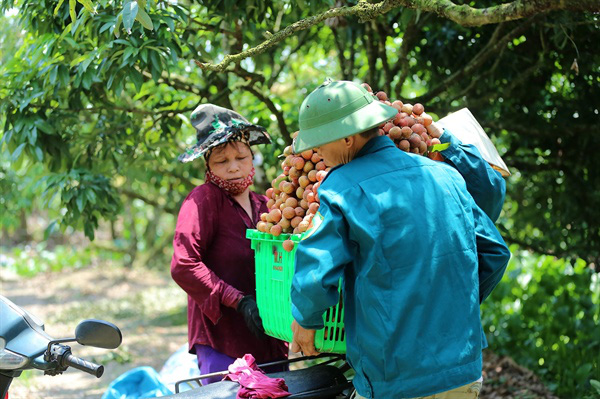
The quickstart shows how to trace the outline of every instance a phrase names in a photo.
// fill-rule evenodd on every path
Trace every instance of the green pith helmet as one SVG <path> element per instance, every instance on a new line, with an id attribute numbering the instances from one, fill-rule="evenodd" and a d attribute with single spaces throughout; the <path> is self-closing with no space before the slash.
<path id="1" fill-rule="evenodd" d="M 295 154 L 347 137 L 369 130 L 394 117 L 398 112 L 395 108 L 384 104 L 360 85 L 350 81 L 335 81 L 327 80 L 304 99 L 299 111 L 299 132 L 294 142 L 293 147 Z"/>

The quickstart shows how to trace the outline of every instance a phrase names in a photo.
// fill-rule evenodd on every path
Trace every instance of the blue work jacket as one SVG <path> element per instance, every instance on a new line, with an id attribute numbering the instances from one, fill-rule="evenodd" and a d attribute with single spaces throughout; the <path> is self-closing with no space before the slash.
<path id="1" fill-rule="evenodd" d="M 332 169 L 319 188 L 320 206 L 313 231 L 298 244 L 291 295 L 293 316 L 303 328 L 323 329 L 323 312 L 338 302 L 338 283 L 343 276 L 347 359 L 355 371 L 354 385 L 360 394 L 369 398 L 408 398 L 431 395 L 475 381 L 482 375 L 482 334 L 479 309 L 481 291 L 491 290 L 500 279 L 511 255 L 492 221 L 475 203 L 459 173 L 447 164 L 398 150 L 387 137 L 377 137 L 370 140 L 350 163 Z M 481 282 L 477 267 L 493 271 Z"/>

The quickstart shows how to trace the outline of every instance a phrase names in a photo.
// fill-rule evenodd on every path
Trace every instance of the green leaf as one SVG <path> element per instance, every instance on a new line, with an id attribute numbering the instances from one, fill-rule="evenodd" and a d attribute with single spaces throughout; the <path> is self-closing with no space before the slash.
<path id="1" fill-rule="evenodd" d="M 161 72 L 159 68 L 156 64 L 152 63 L 153 64 L 150 64 L 151 69 L 151 73 L 154 81 L 157 82 L 161 77 Z"/>
<path id="2" fill-rule="evenodd" d="M 12 137 L 13 131 L 15 130 L 11 129 L 4 134 L 0 143 L 4 143 L 8 144 L 10 141 Z"/>
<path id="3" fill-rule="evenodd" d="M 11 156 L 13 161 L 16 161 L 20 156 L 22 152 L 26 145 L 26 143 L 22 143 L 22 144 L 18 146 L 12 154 Z"/>
<path id="4" fill-rule="evenodd" d="M 442 151 L 446 149 L 450 146 L 450 143 L 444 143 L 440 144 L 435 144 L 429 147 L 428 150 L 429 151 L 431 152 Z"/>
<path id="5" fill-rule="evenodd" d="M 85 25 L 87 17 L 87 13 L 80 18 L 78 18 L 75 22 L 71 24 L 71 35 L 72 33 L 74 39 L 77 39 L 79 34 L 81 33 L 81 29 L 80 28 Z"/>
<path id="6" fill-rule="evenodd" d="M 141 73 L 134 68 L 132 68 L 130 73 L 130 77 L 135 86 L 137 91 L 140 91 L 143 83 L 143 77 Z"/>
<path id="7" fill-rule="evenodd" d="M 58 13 L 60 8 L 64 2 L 64 0 L 59 0 L 59 1 L 57 5 L 54 10 L 53 15 L 56 16 L 57 16 Z"/>
<path id="8" fill-rule="evenodd" d="M 89 203 L 94 204 L 96 203 L 96 196 L 95 192 L 91 189 L 86 189 L 84 192 Z"/>
<path id="9" fill-rule="evenodd" d="M 102 33 L 107 30 L 111 28 L 115 25 L 112 21 L 108 21 L 110 22 L 107 22 L 100 28 L 99 33 Z"/>
<path id="10" fill-rule="evenodd" d="M 28 137 L 28 141 L 31 146 L 35 145 L 37 138 L 37 128 L 34 126 L 29 132 Z"/>
<path id="11" fill-rule="evenodd" d="M 87 54 L 83 57 L 84 59 L 79 62 L 78 61 L 79 67 L 80 72 L 85 72 L 95 57 L 95 52 L 90 52 L 92 53 Z"/>
<path id="12" fill-rule="evenodd" d="M 136 1 L 132 1 L 125 4 L 123 10 L 123 25 L 126 31 L 130 33 L 137 15 L 139 9 L 138 5 Z"/>
<path id="13" fill-rule="evenodd" d="M 163 20 L 166 23 L 172 33 L 173 31 L 174 33 L 175 29 L 174 19 L 169 17 L 163 17 L 162 21 Z"/>
<path id="14" fill-rule="evenodd" d="M 37 158 L 40 162 L 43 161 L 43 153 L 41 148 L 39 147 L 35 147 L 35 153 Z"/>
<path id="15" fill-rule="evenodd" d="M 54 134 L 55 130 L 53 126 L 45 120 L 41 119 L 37 119 L 36 121 L 35 119 L 34 125 L 39 129 L 45 133 L 50 134 Z"/>
<path id="16" fill-rule="evenodd" d="M 148 50 L 145 48 L 143 48 L 140 53 L 140 55 L 143 61 L 147 63 L 148 61 Z"/>
<path id="17" fill-rule="evenodd" d="M 74 25 L 76 21 L 77 18 L 76 9 L 77 0 L 69 0 L 69 11 L 71 19 L 71 23 Z"/>
<path id="18" fill-rule="evenodd" d="M 122 39 L 116 39 L 118 40 L 114 40 L 113 43 L 117 43 L 122 44 L 129 46 L 131 46 L 131 43 L 129 41 Z"/>
<path id="19" fill-rule="evenodd" d="M 141 8 L 139 8 L 138 11 L 136 18 L 143 26 L 145 28 L 149 30 L 153 30 L 154 29 L 152 21 L 148 14 Z"/>
<path id="20" fill-rule="evenodd" d="M 151 51 L 153 52 L 150 52 L 151 68 L 151 72 L 154 80 L 157 81 L 161 77 L 162 73 L 162 63 L 160 55 L 155 51 Z"/>
<path id="21" fill-rule="evenodd" d="M 127 64 L 128 64 L 127 61 L 132 55 L 137 55 L 137 48 L 133 47 L 127 47 L 124 52 L 123 55 L 121 62 L 121 67 Z M 128 63 L 131 64 L 135 63 L 135 60 L 131 60 L 133 61 Z"/>
<path id="22" fill-rule="evenodd" d="M 600 381 L 594 380 L 596 379 L 591 379 L 590 382 L 591 386 L 596 390 L 596 393 L 600 394 Z"/>
<path id="23" fill-rule="evenodd" d="M 81 195 L 78 195 L 76 198 L 76 202 L 79 212 L 83 212 L 84 206 L 85 197 Z"/>
<path id="24" fill-rule="evenodd" d="M 107 89 L 110 89 L 117 74 L 117 72 L 111 74 L 108 79 L 107 84 Z"/>
<path id="25" fill-rule="evenodd" d="M 69 70 L 65 65 L 61 65 L 59 66 L 58 75 L 59 79 L 62 86 L 66 88 L 68 85 L 70 81 Z"/>
<path id="26" fill-rule="evenodd" d="M 58 226 L 58 224 L 56 220 L 55 220 L 51 222 L 45 230 L 44 233 L 44 239 L 47 240 L 51 234 L 52 234 L 57 230 Z"/>
<path id="27" fill-rule="evenodd" d="M 80 3 L 91 13 L 95 13 L 94 7 L 93 6 L 90 0 L 76 0 Z"/>
<path id="28" fill-rule="evenodd" d="M 90 70 L 85 72 L 82 78 L 82 85 L 85 89 L 89 90 L 90 89 L 93 78 L 94 71 L 92 70 Z"/>
<path id="29" fill-rule="evenodd" d="M 123 18 L 122 11 L 117 17 L 113 33 L 114 33 L 115 37 L 117 37 L 117 39 L 120 35 L 120 27 L 122 23 Z"/>
<path id="30" fill-rule="evenodd" d="M 52 69 L 49 74 L 49 79 L 51 84 L 54 85 L 56 84 L 56 80 L 58 71 L 58 65 L 53 68 Z"/>
<path id="31" fill-rule="evenodd" d="M 590 363 L 586 363 L 584 364 L 578 368 L 575 374 L 575 380 L 579 383 L 581 383 L 586 380 L 589 376 L 593 367 L 594 366 Z"/>
<path id="32" fill-rule="evenodd" d="M 84 222 L 84 233 L 86 237 L 93 241 L 94 239 L 94 229 L 90 222 Z"/>

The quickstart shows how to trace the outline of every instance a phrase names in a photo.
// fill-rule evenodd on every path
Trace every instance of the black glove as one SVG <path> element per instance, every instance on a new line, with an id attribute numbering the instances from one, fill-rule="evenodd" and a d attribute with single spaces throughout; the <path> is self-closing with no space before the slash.
<path id="1" fill-rule="evenodd" d="M 250 296 L 244 296 L 239 302 L 236 310 L 242 314 L 244 318 L 246 324 L 250 330 L 256 337 L 261 338 L 265 337 L 262 321 L 259 315 L 259 312 L 256 301 Z"/>

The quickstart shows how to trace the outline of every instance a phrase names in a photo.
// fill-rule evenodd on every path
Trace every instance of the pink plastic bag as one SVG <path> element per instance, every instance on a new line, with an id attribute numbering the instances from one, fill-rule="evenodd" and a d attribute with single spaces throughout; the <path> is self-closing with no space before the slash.
<path id="1" fill-rule="evenodd" d="M 271 378 L 265 375 L 263 371 L 259 369 L 253 356 L 249 354 L 245 354 L 242 358 L 238 358 L 235 362 L 228 367 L 229 374 L 224 378 L 229 380 L 238 382 L 240 385 L 237 395 L 237 399 L 264 399 L 285 397 L 291 395 L 283 378 Z"/>

